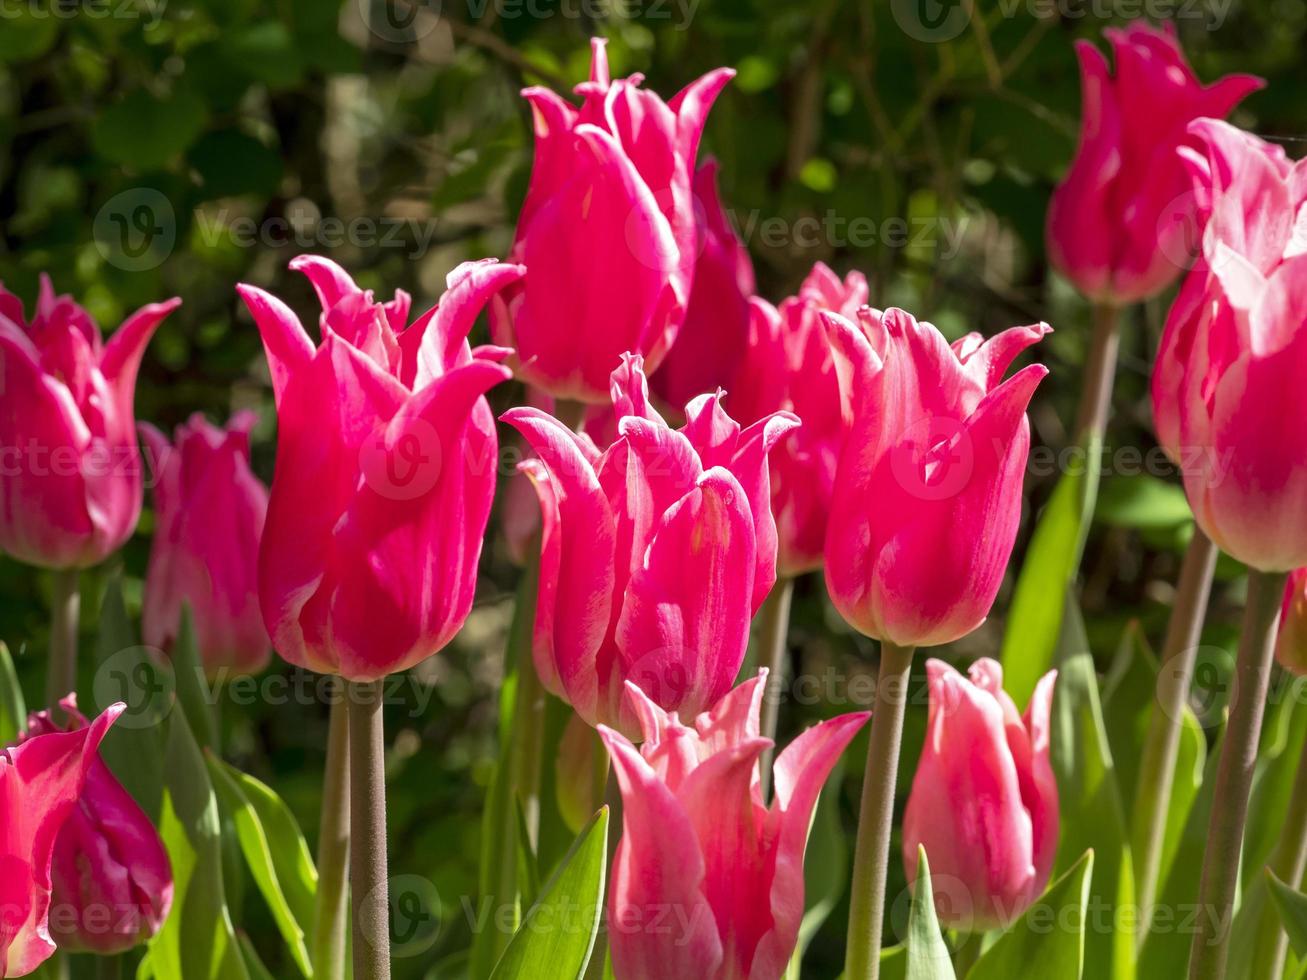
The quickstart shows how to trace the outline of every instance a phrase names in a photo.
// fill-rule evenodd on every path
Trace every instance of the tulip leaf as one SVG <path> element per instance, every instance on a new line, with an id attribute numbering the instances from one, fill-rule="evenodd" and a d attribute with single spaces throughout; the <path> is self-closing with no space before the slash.
<path id="1" fill-rule="evenodd" d="M 264 964 L 248 935 L 242 932 L 239 936 L 240 949 L 251 980 L 274 980 L 273 976 Z"/>
<path id="2" fill-rule="evenodd" d="M 307 845 L 290 811 L 268 786 L 208 754 L 208 767 L 218 799 L 224 811 L 230 814 L 250 874 L 268 906 L 296 965 L 305 977 L 312 977 L 311 958 L 307 943 L 312 928 L 317 877 Z"/>
<path id="3" fill-rule="evenodd" d="M 23 696 L 8 648 L 4 643 L 0 641 L 0 745 L 7 744 L 15 740 L 17 736 L 26 726 L 26 710 Z"/>
<path id="4" fill-rule="evenodd" d="M 908 956 L 906 944 L 899 944 L 889 947 L 882 948 L 880 955 L 880 980 L 906 980 Z"/>
<path id="5" fill-rule="evenodd" d="M 190 606 L 183 603 L 177 635 L 170 652 L 178 700 L 186 714 L 188 722 L 201 749 L 213 749 L 218 743 L 211 696 L 199 655 Z"/>
<path id="6" fill-rule="evenodd" d="M 1094 865 L 1094 851 L 1086 851 L 1075 864 L 1050 886 L 1042 897 L 1037 901 L 983 953 L 967 975 L 965 980 L 1011 980 L 1016 977 L 1053 978 L 1060 980 L 1077 980 L 1084 975 L 1096 978 L 1114 976 L 1111 972 L 1096 973 L 1086 972 L 1085 923 Z"/>
<path id="7" fill-rule="evenodd" d="M 1169 482 L 1147 473 L 1129 475 L 1118 475 L 1103 481 L 1094 516 L 1095 520 L 1110 526 L 1140 530 L 1171 529 L 1187 525 L 1194 520 L 1183 487 L 1177 483 Z"/>
<path id="8" fill-rule="evenodd" d="M 949 951 L 941 935 L 935 908 L 926 849 L 918 845 L 918 874 L 913 892 L 908 923 L 906 980 L 956 980 Z"/>
<path id="9" fill-rule="evenodd" d="M 1300 958 L 1307 957 L 1307 896 L 1295 890 L 1285 883 L 1268 868 L 1264 872 L 1269 894 L 1279 915 L 1293 951 Z"/>
<path id="10" fill-rule="evenodd" d="M 583 976 L 592 954 L 601 917 L 607 869 L 608 807 L 602 807 L 578 837 L 563 863 L 542 890 L 541 897 L 528 911 L 492 974 L 492 980 L 521 980 L 547 976 L 565 980 L 576 980 Z"/>

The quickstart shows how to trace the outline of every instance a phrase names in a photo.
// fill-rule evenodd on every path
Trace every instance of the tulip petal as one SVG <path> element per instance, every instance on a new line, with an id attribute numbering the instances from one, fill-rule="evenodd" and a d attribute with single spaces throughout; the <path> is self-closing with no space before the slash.
<path id="1" fill-rule="evenodd" d="M 346 297 L 362 292 L 347 271 L 334 261 L 326 257 L 309 254 L 302 254 L 291 259 L 288 266 L 291 270 L 303 273 L 309 280 L 318 298 L 324 316 L 328 313 Z"/>
<path id="2" fill-rule="evenodd" d="M 410 384 L 415 390 L 425 386 L 454 367 L 466 363 L 471 358 L 467 338 L 478 316 L 492 296 L 509 284 L 522 278 L 525 270 L 524 266 L 501 263 L 492 259 L 461 263 L 447 278 L 447 290 L 436 307 L 413 324 L 400 338 L 400 345 L 413 364 Z"/>
<path id="3" fill-rule="evenodd" d="M 257 287 L 240 283 L 236 289 L 252 315 L 260 332 L 271 376 L 275 403 L 279 411 L 285 390 L 293 373 L 307 366 L 314 356 L 314 347 L 296 314 L 278 298 Z"/>

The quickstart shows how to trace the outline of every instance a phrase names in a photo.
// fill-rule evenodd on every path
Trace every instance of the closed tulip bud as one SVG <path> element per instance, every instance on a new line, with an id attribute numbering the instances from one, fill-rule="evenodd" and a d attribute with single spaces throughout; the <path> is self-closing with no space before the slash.
<path id="1" fill-rule="evenodd" d="M 824 782 L 844 748 L 870 716 L 866 713 L 845 714 L 806 730 L 778 756 L 773 771 L 774 799 L 768 807 L 760 792 L 759 759 L 773 742 L 759 736 L 759 714 L 767 676 L 764 669 L 687 726 L 628 681 L 627 692 L 645 741 L 638 750 L 622 734 L 600 727 L 623 798 L 623 825 L 608 892 L 609 941 L 615 975 L 626 980 L 736 980 L 780 980 L 795 949 L 804 907 L 803 861 L 813 810 Z M 650 917 L 657 908 L 676 911 L 676 929 L 650 928 Z"/>
<path id="2" fill-rule="evenodd" d="M 1245 97 L 1265 83 L 1251 75 L 1231 75 L 1205 87 L 1190 69 L 1172 29 L 1159 30 L 1136 21 L 1126 28 L 1104 31 L 1114 51 L 1115 75 L 1099 50 L 1087 41 L 1077 42 L 1082 88 L 1081 133 L 1076 156 L 1050 202 L 1046 227 L 1051 262 L 1088 298 L 1121 306 L 1157 294 L 1179 276 L 1192 257 L 1198 204 L 1177 149 L 1195 144 L 1187 126 L 1198 117 L 1224 117 Z"/>
<path id="3" fill-rule="evenodd" d="M 52 895 L 49 916 L 50 934 L 58 948 L 107 955 L 123 952 L 148 940 L 162 927 L 173 901 L 172 870 L 164 845 L 151 821 L 97 754 L 89 763 L 80 797 L 59 832 L 55 843 L 51 868 Z M 78 710 L 74 695 L 60 702 L 66 722 L 57 725 L 48 712 L 34 713 L 29 719 L 27 738 L 88 730 L 89 722 Z"/>
<path id="4" fill-rule="evenodd" d="M 972 333 L 950 346 L 935 327 L 895 308 L 881 313 L 863 308 L 859 326 L 836 314 L 823 314 L 840 362 L 848 416 L 846 437 L 835 480 L 825 546 L 825 573 L 828 590 L 839 613 L 863 634 L 904 647 L 944 644 L 966 635 L 984 621 L 999 589 L 1014 542 L 1022 506 L 1022 482 L 1031 440 L 1025 410 L 1046 368 L 1033 364 L 1002 380 L 1012 360 L 1051 329 L 1045 324 L 1009 329 L 986 341 Z"/>
<path id="5" fill-rule="evenodd" d="M 237 287 L 260 329 L 271 372 L 278 416 L 278 449 L 259 562 L 259 603 L 275 650 L 290 663 L 355 681 L 371 681 L 412 666 L 441 649 L 461 627 L 471 609 L 479 556 L 495 487 L 497 440 L 484 392 L 509 376 L 503 348 L 470 348 L 465 337 L 491 294 L 522 275 L 522 267 L 489 260 L 465 263 L 452 272 L 440 304 L 407 326 L 410 300 L 404 292 L 382 305 L 327 259 L 301 255 L 291 265 L 308 275 L 322 304 L 320 345 L 315 349 L 295 314 L 275 297 L 250 285 Z"/>
<path id="6" fill-rule="evenodd" d="M 525 264 L 530 271 L 520 283 L 509 285 L 491 306 L 491 326 L 496 342 L 515 348 L 518 376 L 558 397 L 591 402 L 604 401 L 609 377 L 625 351 L 644 354 L 651 372 L 676 338 L 689 298 L 700 234 L 692 192 L 692 177 L 700 139 L 711 105 L 734 71 L 722 68 L 701 77 L 668 102 L 640 87 L 640 76 L 611 81 L 603 38 L 593 40 L 590 80 L 576 87 L 583 104 L 576 108 L 546 88 L 525 89 L 534 118 L 535 160 L 510 259 Z"/>
<path id="7" fill-rule="evenodd" d="M 1291 572 L 1288 577 L 1275 649 L 1275 657 L 1282 668 L 1300 676 L 1307 675 L 1307 568 L 1299 568 Z"/>
<path id="8" fill-rule="evenodd" d="M 661 707 L 691 715 L 711 706 L 731 688 L 746 650 L 750 620 L 775 581 L 776 532 L 769 505 L 768 451 L 799 421 L 780 412 L 743 429 L 722 410 L 719 396 L 702 396 L 686 406 L 687 424 L 672 430 L 650 404 L 640 357 L 627 355 L 611 380 L 616 440 L 601 452 L 589 434 L 579 435 L 543 411 L 515 408 L 503 417 L 522 433 L 538 458 L 522 464 L 537 489 L 543 522 L 534 642 L 535 664 L 546 688 L 568 701 L 589 724 L 603 722 L 633 734 L 637 722 L 622 694 L 625 680 L 635 680 Z"/>
<path id="9" fill-rule="evenodd" d="M 927 851 L 937 913 L 942 924 L 968 932 L 1004 927 L 1023 914 L 1044 891 L 1052 869 L 1058 843 L 1059 805 L 1056 781 L 1049 759 L 1050 713 L 1057 672 L 1049 672 L 1039 682 L 1023 717 L 1003 689 L 1001 666 L 987 658 L 972 665 L 969 679 L 940 660 L 928 660 L 929 706 L 926 738 L 903 818 L 903 853 L 909 883 L 916 879 L 919 844 Z"/>
<path id="10" fill-rule="evenodd" d="M 118 549 L 135 530 L 142 504 L 143 480 L 134 415 L 135 384 L 144 349 L 160 323 L 181 301 L 177 299 L 144 307 L 128 318 L 107 342 L 102 342 L 99 328 L 86 311 L 67 295 L 55 295 L 49 278 L 43 275 L 34 314 L 28 321 L 20 300 L 0 287 L 0 443 L 8 455 L 0 473 L 0 549 L 26 563 L 56 569 L 84 568 L 98 563 Z"/>
<path id="11" fill-rule="evenodd" d="M 75 810 L 104 735 L 125 706 L 120 703 L 113 705 L 89 725 L 65 732 L 31 733 L 16 745 L 0 751 L 0 845 L 0 977 L 20 977 L 30 974 L 55 952 L 56 946 L 49 929 L 52 883 L 52 860 L 58 836 Z"/>
<path id="12" fill-rule="evenodd" d="M 257 573 L 259 543 L 267 510 L 268 490 L 249 468 L 249 432 L 255 421 L 253 413 L 241 412 L 222 430 L 198 415 L 176 430 L 175 445 L 154 427 L 142 424 L 142 434 L 154 459 L 157 481 L 154 491 L 156 525 L 146 580 L 142 620 L 144 642 L 162 649 L 169 648 L 178 634 L 183 604 L 191 610 L 201 660 L 210 676 L 221 672 L 256 673 L 266 665 L 271 647 L 258 604 Z"/>

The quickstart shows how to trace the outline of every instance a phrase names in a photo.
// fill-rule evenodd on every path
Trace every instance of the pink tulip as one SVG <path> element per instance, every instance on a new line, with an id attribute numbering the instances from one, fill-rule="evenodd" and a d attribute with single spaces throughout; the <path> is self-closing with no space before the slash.
<path id="1" fill-rule="evenodd" d="M 1298 676 L 1307 675 L 1307 568 L 1298 568 L 1289 574 L 1284 598 L 1274 656 L 1282 668 Z"/>
<path id="2" fill-rule="evenodd" d="M 0 502 L 0 549 L 27 563 L 56 569 L 83 568 L 96 564 L 118 549 L 135 529 L 142 504 L 143 482 L 134 417 L 135 380 L 145 347 L 163 318 L 180 304 L 178 298 L 144 307 L 128 318 L 106 344 L 91 316 L 68 295 L 55 296 L 49 277 L 42 275 L 39 297 L 31 321 L 26 320 L 21 299 L 0 287 Z"/>
<path id="3" fill-rule="evenodd" d="M 1115 76 L 1100 51 L 1087 41 L 1076 42 L 1081 71 L 1083 101 L 1080 140 L 1075 159 L 1053 195 L 1048 212 L 1047 237 L 1051 261 L 1084 295 L 1099 302 L 1123 305 L 1153 296 L 1177 278 L 1192 256 L 1196 203 L 1177 148 L 1195 145 L 1186 127 L 1200 116 L 1224 117 L 1245 97 L 1265 83 L 1251 75 L 1231 75 L 1205 87 L 1189 68 L 1172 29 L 1159 30 L 1136 21 L 1126 28 L 1104 31 L 1115 53 Z"/>
<path id="4" fill-rule="evenodd" d="M 107 729 L 125 708 L 121 703 L 111 706 L 89 726 L 74 731 L 35 735 L 8 749 L 0 749 L 0 867 L 0 977 L 19 977 L 29 974 L 54 953 L 56 947 L 48 927 L 52 887 L 51 862 L 58 835 L 74 811 Z"/>
<path id="5" fill-rule="evenodd" d="M 487 260 L 462 264 L 450 274 L 443 302 L 407 326 L 410 298 L 402 292 L 383 305 L 358 288 L 341 268 L 323 257 L 299 256 L 290 265 L 308 276 L 322 304 L 322 343 L 315 349 L 295 314 L 278 299 L 250 285 L 238 287 L 261 332 L 271 372 L 279 422 L 277 459 L 259 560 L 259 603 L 275 649 L 290 663 L 364 682 L 404 670 L 440 650 L 461 627 L 471 609 L 479 555 L 495 487 L 497 440 L 484 392 L 509 375 L 502 348 L 470 348 L 465 338 L 488 297 L 522 275 L 522 267 Z"/>
<path id="6" fill-rule="evenodd" d="M 696 396 L 720 387 L 733 388 L 732 373 L 748 350 L 750 335 L 750 299 L 755 287 L 753 267 L 747 250 L 739 239 L 721 203 L 717 185 L 717 161 L 706 161 L 694 175 L 695 206 L 702 212 L 703 243 L 694 268 L 693 282 L 683 323 L 675 343 L 650 381 L 654 393 L 669 404 L 682 405 Z"/>
<path id="7" fill-rule="evenodd" d="M 223 430 L 212 425 L 198 413 L 176 431 L 175 446 L 153 426 L 142 425 L 142 434 L 154 458 L 158 481 L 155 491 L 156 526 L 146 581 L 142 614 L 144 642 L 162 649 L 169 648 L 178 634 L 183 603 L 191 609 L 201 660 L 210 674 L 233 671 L 239 674 L 256 673 L 266 665 L 271 647 L 258 605 L 257 576 L 259 544 L 267 508 L 268 490 L 249 468 L 249 432 L 256 420 L 252 412 L 241 412 Z"/>
<path id="8" fill-rule="evenodd" d="M 759 737 L 759 714 L 767 675 L 765 668 L 758 677 L 739 686 L 688 727 L 628 681 L 628 697 L 645 739 L 638 751 L 624 736 L 603 726 L 599 730 L 610 754 L 623 799 L 623 830 L 615 857 L 608 896 L 609 940 L 615 974 L 625 980 L 780 980 L 796 947 L 803 910 L 803 860 L 813 810 L 821 788 L 838 757 L 869 716 L 867 712 L 847 714 L 824 722 L 803 733 L 781 753 L 774 766 L 774 800 L 766 807 L 759 786 L 759 758 L 773 741 Z M 660 910 L 670 910 L 674 918 L 654 921 Z"/>
<path id="9" fill-rule="evenodd" d="M 1001 665 L 987 657 L 971 665 L 969 680 L 944 662 L 932 658 L 926 663 L 930 696 L 926 740 L 903 818 L 903 851 L 908 881 L 916 880 L 919 844 L 927 851 L 937 912 L 942 923 L 968 932 L 1004 927 L 1023 914 L 1043 892 L 1053 866 L 1058 841 L 1059 809 L 1057 786 L 1049 759 L 1050 713 L 1057 671 L 1048 672 L 1038 683 L 1024 717 L 1003 689 Z"/>
<path id="10" fill-rule="evenodd" d="M 936 328 L 896 308 L 881 314 L 865 307 L 859 314 L 861 329 L 837 314 L 822 314 L 843 367 L 850 421 L 835 480 L 825 547 L 827 589 L 842 617 L 866 635 L 910 648 L 952 642 L 984 622 L 1003 578 L 1018 526 L 1030 436 L 1025 409 L 1046 368 L 1031 364 L 1003 382 L 1002 378 L 1012 360 L 1051 329 L 1045 324 L 1009 329 L 986 341 L 973 332 L 950 346 Z"/>
<path id="11" fill-rule="evenodd" d="M 57 834 L 51 867 L 52 895 L 49 911 L 49 931 L 58 948 L 109 955 L 129 950 L 155 935 L 167 917 L 173 898 L 173 874 L 166 850 L 154 825 L 97 754 L 90 762 L 78 802 Z M 64 732 L 87 731 L 89 721 L 78 711 L 75 695 L 60 702 L 68 721 L 61 726 L 45 711 L 30 716 L 26 740 Z"/>
<path id="12" fill-rule="evenodd" d="M 1195 122 L 1192 132 L 1206 142 L 1206 158 L 1190 157 L 1211 212 L 1204 231 L 1202 260 L 1191 272 L 1169 316 L 1153 378 L 1153 398 L 1159 437 L 1180 464 L 1190 505 L 1201 528 L 1224 552 L 1263 571 L 1285 571 L 1307 565 L 1307 474 L 1299 462 L 1307 456 L 1307 434 L 1297 421 L 1307 408 L 1307 389 L 1302 382 L 1307 359 L 1307 241 L 1300 216 L 1307 203 L 1307 163 L 1289 164 L 1282 152 L 1217 120 Z"/>
<path id="13" fill-rule="evenodd" d="M 547 689 L 567 700 L 589 724 L 603 722 L 631 733 L 637 720 L 623 697 L 623 682 L 633 679 L 662 707 L 691 715 L 712 705 L 731 688 L 746 650 L 750 621 L 775 580 L 776 533 L 769 506 L 768 451 L 798 422 L 791 414 L 778 412 L 743 430 L 722 409 L 719 396 L 702 396 L 686 406 L 687 425 L 672 430 L 651 406 L 639 355 L 626 355 L 612 380 L 616 440 L 601 453 L 590 435 L 578 435 L 547 414 L 527 407 L 510 410 L 503 418 L 522 433 L 539 458 L 521 464 L 535 485 L 544 519 L 534 645 L 536 667 Z"/>
<path id="14" fill-rule="evenodd" d="M 707 113 L 734 71 L 719 68 L 692 83 L 669 102 L 640 88 L 641 76 L 610 81 L 604 39 L 593 39 L 590 80 L 575 88 L 583 103 L 577 109 L 548 89 L 533 87 L 522 92 L 534 111 L 535 159 L 529 188 L 519 218 L 511 259 L 525 264 L 531 271 L 521 282 L 507 287 L 491 306 L 491 326 L 496 342 L 516 348 L 515 364 L 520 378 L 563 398 L 602 403 L 606 396 L 608 379 L 626 350 L 644 354 L 651 372 L 674 341 L 688 304 L 700 234 L 692 193 L 694 164 Z"/>

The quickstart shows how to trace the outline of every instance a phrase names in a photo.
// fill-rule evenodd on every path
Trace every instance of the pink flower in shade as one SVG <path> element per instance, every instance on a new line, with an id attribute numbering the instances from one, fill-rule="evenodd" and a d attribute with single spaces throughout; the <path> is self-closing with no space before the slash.
<path id="1" fill-rule="evenodd" d="M 731 688 L 746 650 L 750 620 L 775 581 L 776 532 L 769 505 L 768 451 L 799 421 L 787 413 L 774 414 L 742 430 L 722 409 L 719 395 L 703 395 L 686 406 L 687 425 L 672 430 L 651 406 L 639 356 L 627 355 L 611 380 L 616 440 L 601 452 L 589 434 L 578 435 L 551 416 L 531 408 L 513 408 L 503 418 L 520 431 L 539 458 L 522 463 L 536 488 L 544 521 L 534 643 L 536 666 L 547 689 L 568 701 L 589 724 L 603 722 L 633 734 L 637 720 L 623 697 L 624 682 L 634 680 L 662 707 L 692 715 L 712 705 Z"/>
<path id="2" fill-rule="evenodd" d="M 1276 661 L 1286 670 L 1298 676 L 1307 675 L 1307 568 L 1299 568 L 1290 573 L 1287 581 L 1275 651 Z"/>
<path id="3" fill-rule="evenodd" d="M 693 184 L 696 204 L 702 213 L 703 243 L 694 268 L 693 282 L 683 323 L 675 343 L 656 372 L 652 374 L 650 384 L 655 394 L 668 404 L 683 405 L 694 397 L 722 386 L 733 391 L 733 373 L 750 348 L 750 300 L 755 288 L 754 270 L 748 252 L 737 235 L 721 203 L 717 185 L 718 163 L 706 160 L 696 173 Z"/>
<path id="4" fill-rule="evenodd" d="M 1113 49 L 1116 68 L 1114 76 L 1101 52 L 1087 41 L 1076 42 L 1082 78 L 1082 115 L 1079 147 L 1068 172 L 1051 199 L 1046 227 L 1051 262 L 1087 297 L 1100 302 L 1124 305 L 1155 295 L 1178 277 L 1189 260 L 1197 205 L 1178 148 L 1195 145 L 1187 126 L 1200 116 L 1224 117 L 1247 95 L 1263 86 L 1263 80 L 1249 75 L 1231 75 L 1204 87 L 1188 65 L 1171 28 L 1162 31 L 1136 21 L 1126 28 L 1104 31 Z"/>
<path id="5" fill-rule="evenodd" d="M 442 302 L 407 326 L 410 298 L 402 292 L 382 305 L 327 259 L 300 255 L 290 266 L 307 274 L 322 302 L 321 344 L 315 349 L 295 314 L 278 299 L 250 285 L 238 287 L 261 332 L 273 382 L 279 425 L 277 458 L 259 560 L 259 603 L 275 649 L 290 663 L 364 682 L 406 669 L 438 651 L 459 631 L 471 608 L 481 546 L 495 487 L 497 444 L 493 418 L 482 394 L 509 375 L 501 348 L 470 348 L 465 338 L 488 297 L 522 275 L 521 267 L 488 260 L 462 264 L 450 274 Z"/>
<path id="6" fill-rule="evenodd" d="M 606 398 L 608 379 L 623 352 L 643 353 L 652 372 L 675 339 L 689 300 L 700 234 L 692 192 L 694 164 L 707 115 L 719 92 L 735 72 L 721 67 L 690 84 L 669 102 L 640 87 L 641 76 L 610 80 L 604 39 L 593 39 L 590 80 L 576 87 L 583 104 L 577 109 L 548 89 L 533 87 L 522 92 L 533 108 L 536 158 L 510 258 L 531 270 L 521 282 L 508 286 L 491 306 L 491 326 L 496 342 L 516 348 L 515 364 L 520 378 L 560 397 L 598 403 Z"/>
<path id="7" fill-rule="evenodd" d="M 1224 552 L 1262 571 L 1285 571 L 1307 565 L 1307 472 L 1300 464 L 1307 455 L 1307 433 L 1299 423 L 1307 404 L 1307 200 L 1307 163 L 1290 164 L 1281 151 L 1220 121 L 1200 119 L 1191 130 L 1205 142 L 1205 155 L 1189 154 L 1200 195 L 1211 212 L 1203 233 L 1202 259 L 1190 273 L 1169 316 L 1153 376 L 1153 407 L 1159 439 L 1181 466 L 1189 503 L 1201 528 Z"/>
<path id="8" fill-rule="evenodd" d="M 1031 364 L 1003 382 L 1003 375 L 1015 357 L 1050 331 L 1046 323 L 1009 329 L 986 341 L 973 332 L 950 346 L 937 329 L 896 308 L 881 313 L 864 307 L 859 313 L 860 327 L 836 314 L 823 314 L 842 368 L 850 418 L 834 486 L 824 550 L 827 588 L 840 615 L 865 635 L 910 647 L 949 643 L 977 628 L 987 616 L 1003 578 L 1018 526 L 1030 438 L 1025 409 L 1046 368 Z"/>
<path id="9" fill-rule="evenodd" d="M 120 703 L 111 706 L 89 726 L 74 731 L 35 735 L 8 749 L 0 749 L 0 891 L 0 977 L 18 977 L 28 975 L 53 954 L 56 948 L 48 927 L 52 885 L 51 864 L 57 837 L 76 807 L 106 731 L 125 707 Z"/>
<path id="10" fill-rule="evenodd" d="M 173 880 L 170 862 L 160 836 L 150 820 L 97 754 L 91 759 L 79 799 L 56 836 L 51 867 L 52 895 L 49 913 L 50 934 L 59 948 L 110 955 L 129 950 L 153 937 L 167 917 L 173 899 Z M 75 695 L 60 702 L 69 721 L 59 725 L 45 711 L 31 715 L 24 741 L 63 732 L 88 731 L 90 722 L 78 711 Z"/>
<path id="11" fill-rule="evenodd" d="M 1002 670 L 996 661 L 986 658 L 972 664 L 968 678 L 940 660 L 928 659 L 929 708 L 926 739 L 903 818 L 903 854 L 909 882 L 917 877 L 918 845 L 926 848 L 940 922 L 969 932 L 1004 927 L 1023 914 L 1046 887 L 1056 855 L 1059 825 L 1058 791 L 1050 760 L 1050 713 L 1057 671 L 1048 672 L 1038 683 L 1024 718 L 1002 687 Z"/>
<path id="12" fill-rule="evenodd" d="M 828 720 L 804 732 L 779 755 L 774 767 L 774 800 L 765 806 L 759 787 L 759 757 L 773 742 L 759 736 L 759 713 L 767 676 L 765 668 L 687 726 L 628 681 L 627 695 L 645 739 L 638 751 L 624 735 L 602 726 L 598 729 L 609 751 L 623 799 L 623 828 L 613 865 L 608 896 L 609 939 L 615 974 L 625 980 L 780 980 L 796 947 L 803 907 L 803 861 L 813 809 L 830 769 L 870 714 L 852 713 Z M 650 909 L 680 909 L 683 930 L 649 929 Z"/>
<path id="13" fill-rule="evenodd" d="M 134 415 L 135 380 L 145 348 L 161 321 L 181 302 L 177 299 L 146 306 L 128 318 L 106 344 L 91 316 L 68 295 L 55 295 L 49 278 L 42 274 L 39 298 L 31 321 L 26 319 L 21 299 L 0 287 L 0 443 L 11 455 L 0 469 L 0 549 L 26 563 L 53 568 L 83 568 L 96 564 L 118 549 L 135 529 L 142 505 L 143 483 Z"/>
<path id="14" fill-rule="evenodd" d="M 249 432 L 256 420 L 252 412 L 240 412 L 223 429 L 213 426 L 198 413 L 177 430 L 173 446 L 157 428 L 142 424 L 142 435 L 153 457 L 158 481 L 154 491 L 156 524 L 146 582 L 142 616 L 145 643 L 167 650 L 178 634 L 183 603 L 191 610 L 201 659 L 208 672 L 256 673 L 266 665 L 271 646 L 258 605 L 257 573 L 259 544 L 267 508 L 268 490 L 249 468 Z"/>

